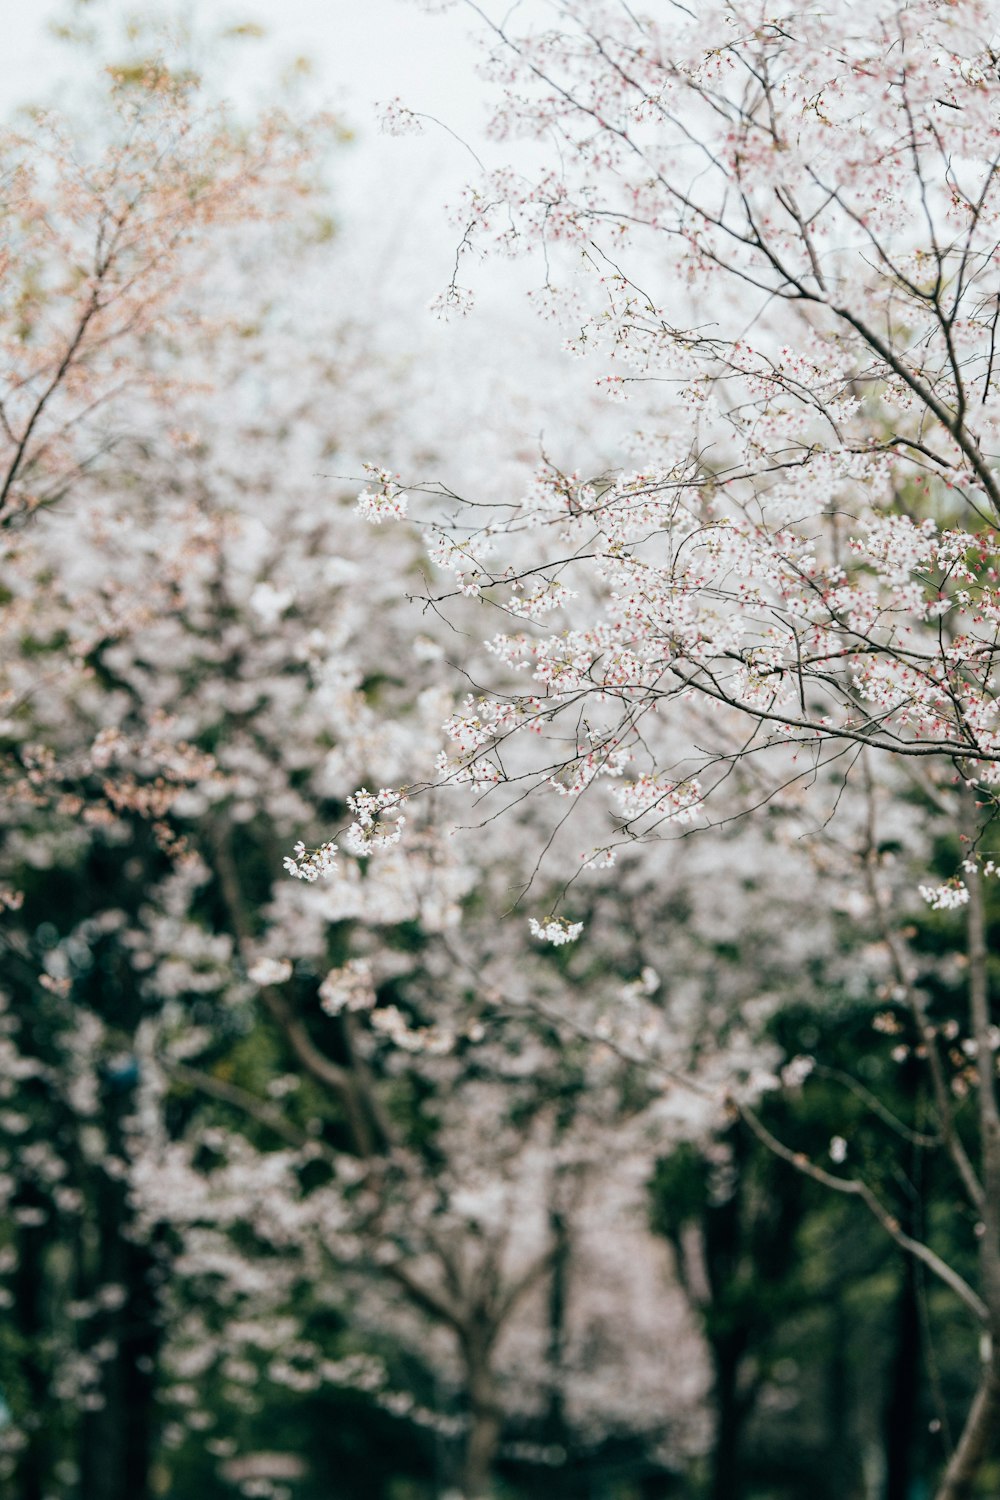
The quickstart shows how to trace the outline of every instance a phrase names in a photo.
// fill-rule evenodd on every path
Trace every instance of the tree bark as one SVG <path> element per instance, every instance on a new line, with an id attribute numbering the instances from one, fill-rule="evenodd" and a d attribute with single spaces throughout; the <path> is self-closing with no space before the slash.
<path id="1" fill-rule="evenodd" d="M 555 1206 L 550 1212 L 550 1230 L 554 1246 L 548 1301 L 549 1329 L 548 1363 L 550 1375 L 548 1407 L 545 1420 L 545 1441 L 557 1444 L 565 1444 L 566 1434 L 562 1370 L 566 1330 L 566 1312 L 570 1259 L 568 1230 L 565 1215 Z"/>
<path id="2" fill-rule="evenodd" d="M 487 1500 L 492 1493 L 492 1472 L 500 1437 L 500 1422 L 494 1403 L 482 1405 L 473 1405 L 470 1414 L 470 1422 L 463 1468 L 463 1493 L 466 1500 Z"/>
<path id="3" fill-rule="evenodd" d="M 935 1500 L 972 1500 L 979 1471 L 987 1457 L 1000 1426 L 1000 1354 L 995 1344 L 989 1360 L 984 1366 L 978 1389 L 957 1446 L 935 1496 Z"/>
<path id="4" fill-rule="evenodd" d="M 743 1492 L 740 1471 L 740 1448 L 747 1404 L 739 1397 L 738 1382 L 743 1352 L 731 1341 L 713 1341 L 713 1358 L 715 1366 L 714 1398 L 715 1414 L 715 1427 L 711 1461 L 711 1500 L 738 1500 Z"/>
<path id="5" fill-rule="evenodd" d="M 903 1281 L 897 1301 L 896 1314 L 895 1346 L 884 1418 L 886 1473 L 884 1500 L 910 1500 L 919 1391 L 921 1342 L 919 1307 L 917 1297 L 916 1265 L 911 1257 L 903 1257 Z"/>
<path id="6" fill-rule="evenodd" d="M 501 1436 L 501 1421 L 495 1383 L 491 1366 L 491 1338 L 480 1329 L 472 1328 L 462 1336 L 462 1347 L 466 1365 L 469 1408 L 469 1422 L 462 1467 L 462 1493 L 465 1500 L 488 1500 L 493 1493 L 492 1476 Z"/>
<path id="7" fill-rule="evenodd" d="M 122 1500 L 144 1500 L 148 1494 L 156 1425 L 156 1369 L 161 1341 L 161 1318 L 156 1275 L 158 1262 L 146 1244 L 128 1244 L 126 1251 L 128 1301 L 122 1312 L 120 1359 L 121 1376 L 128 1396 L 123 1444 Z"/>
<path id="8" fill-rule="evenodd" d="M 823 1476 L 817 1489 L 832 1500 L 840 1500 L 860 1494 L 857 1433 L 851 1420 L 854 1404 L 850 1369 L 847 1353 L 850 1344 L 851 1321 L 844 1306 L 842 1283 L 836 1292 L 832 1307 L 832 1347 L 826 1370 L 825 1395 L 827 1437 Z"/>
<path id="9" fill-rule="evenodd" d="M 992 1039 L 991 1000 L 989 992 L 987 924 L 981 877 L 975 858 L 983 826 L 974 788 L 969 783 L 964 789 L 964 838 L 974 857 L 966 869 L 965 883 L 968 890 L 968 943 L 970 1028 L 975 1045 L 975 1061 L 978 1081 L 977 1100 L 983 1189 L 982 1218 L 978 1226 L 980 1271 L 983 1296 L 989 1315 L 984 1339 L 986 1347 L 977 1391 L 955 1450 L 947 1466 L 934 1500 L 971 1500 L 979 1473 L 1000 1431 L 1000 1103 L 997 1098 L 996 1069 Z"/>
<path id="10" fill-rule="evenodd" d="M 49 1395 L 49 1377 L 42 1354 L 44 1337 L 44 1257 L 49 1233 L 48 1206 L 32 1183 L 22 1185 L 14 1201 L 15 1207 L 44 1212 L 45 1222 L 21 1226 L 18 1236 L 18 1263 L 14 1278 L 14 1322 L 24 1350 L 21 1372 L 30 1404 L 24 1423 L 28 1441 L 20 1455 L 15 1478 L 17 1500 L 44 1500 L 51 1448 L 44 1429 Z"/>
<path id="11" fill-rule="evenodd" d="M 895 1309 L 894 1346 L 889 1375 L 889 1387 L 884 1410 L 885 1500 L 911 1500 L 921 1381 L 922 1340 L 919 1295 L 918 1266 L 913 1257 L 905 1254 L 901 1257 L 901 1281 Z M 907 1144 L 904 1160 L 904 1172 L 915 1190 L 913 1199 L 905 1204 L 902 1213 L 903 1229 L 914 1238 L 922 1239 L 926 1232 L 924 1221 L 925 1181 L 924 1146 L 912 1137 Z M 901 1086 L 917 1108 L 920 1094 L 920 1063 L 911 1057 L 899 1073 Z"/>

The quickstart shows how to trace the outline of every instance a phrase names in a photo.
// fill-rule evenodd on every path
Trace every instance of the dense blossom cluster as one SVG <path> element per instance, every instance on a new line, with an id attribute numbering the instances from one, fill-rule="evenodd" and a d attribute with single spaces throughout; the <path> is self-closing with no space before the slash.
<path id="1" fill-rule="evenodd" d="M 162 1433 L 137 1437 L 166 1461 L 217 1464 L 249 1498 L 256 1422 L 269 1403 L 343 1388 L 439 1435 L 450 1460 L 476 1437 L 480 1469 L 495 1461 L 503 1421 L 534 1422 L 557 1382 L 579 1427 L 669 1441 L 672 1457 L 704 1445 L 705 1354 L 680 1291 L 671 1282 L 638 1363 L 615 1296 L 587 1297 L 600 1265 L 588 1250 L 566 1316 L 564 1364 L 549 1368 L 544 1308 L 557 1197 L 567 1255 L 607 1216 L 606 1130 L 635 1165 L 614 1240 L 641 1282 L 660 1283 L 665 1253 L 646 1227 L 641 1194 L 652 1163 L 649 1141 L 617 1111 L 623 1068 L 599 1067 L 577 1110 L 554 1109 L 576 1063 L 550 1026 L 522 1010 L 510 1031 L 484 989 L 536 963 L 532 992 L 559 988 L 519 923 L 461 925 L 475 892 L 503 878 L 483 840 L 442 837 L 434 809 L 396 789 L 432 774 L 450 694 L 435 683 L 445 647 L 415 630 L 400 585 L 419 565 L 418 545 L 401 527 L 386 536 L 378 569 L 350 494 L 317 507 L 315 476 L 331 432 L 360 434 L 378 407 L 370 331 L 340 327 L 337 312 L 304 350 L 282 257 L 264 270 L 250 233 L 221 288 L 210 280 L 203 297 L 239 304 L 238 334 L 214 317 L 200 338 L 196 278 L 169 288 L 190 295 L 191 331 L 171 366 L 171 430 L 145 392 L 164 355 L 152 336 L 127 347 L 138 385 L 104 413 L 143 435 L 93 463 L 73 407 L 43 413 L 81 445 L 71 504 L 21 509 L 3 534 L 3 729 L 9 769 L 0 810 L 4 974 L 0 1005 L 0 1304 L 16 1309 L 0 1343 L 0 1385 L 13 1413 L 0 1434 L 0 1484 L 25 1485 L 40 1471 L 56 1496 L 80 1451 L 96 1464 L 128 1413 L 162 1409 Z M 689 1358 L 670 1419 L 660 1411 L 666 1347 L 684 1341 Z M 614 1402 L 586 1374 L 593 1348 L 630 1375 Z M 403 508 L 391 475 L 368 476 L 375 507 Z M 38 1307 L 21 1289 L 37 1273 L 47 1302 L 45 1337 L 31 1333 Z M 344 833 L 310 849 L 304 837 L 333 818 Z M 180 131 L 191 99 L 183 89 L 164 110 Z M 327 341 L 351 376 L 331 378 Z M 41 443 L 33 475 L 58 455 Z M 723 1108 L 717 1087 L 700 1122 Z M 432 1410 L 409 1386 L 435 1390 Z M 298 259 L 322 250 L 295 238 Z"/>
<path id="2" fill-rule="evenodd" d="M 640 19 L 615 4 L 571 7 L 555 30 L 529 6 L 493 27 L 491 71 L 505 95 L 494 122 L 496 136 L 561 134 L 567 147 L 560 167 L 531 178 L 506 168 L 469 192 L 465 243 L 546 256 L 547 286 L 575 287 L 576 349 L 636 404 L 635 468 L 594 480 L 544 465 L 518 505 L 468 527 L 431 525 L 432 554 L 465 592 L 523 623 L 488 640 L 498 691 L 472 699 L 446 726 L 455 748 L 440 773 L 481 791 L 529 773 L 530 756 L 512 764 L 511 741 L 529 729 L 560 752 L 553 787 L 579 796 L 599 774 L 619 775 L 630 758 L 652 761 L 622 793 L 626 822 L 657 776 L 664 713 L 709 707 L 717 726 L 672 785 L 708 799 L 733 762 L 742 724 L 755 723 L 754 756 L 773 748 L 781 780 L 797 747 L 819 762 L 847 746 L 960 761 L 985 790 L 1000 781 L 1000 733 L 994 667 L 998 605 L 995 522 L 1000 494 L 989 456 L 1000 434 L 1000 398 L 992 368 L 993 244 L 1000 207 L 995 168 L 996 91 L 989 16 L 982 5 L 886 4 L 764 16 L 752 3 Z M 665 424 L 650 389 L 670 406 Z"/>
<path id="3" fill-rule="evenodd" d="M 899 1240 L 953 1287 L 1000 1344 L 1000 1117 L 993 1066 L 981 875 L 1000 782 L 999 383 L 995 369 L 1000 211 L 1000 80 L 996 18 L 984 0 L 879 0 L 807 8 L 736 0 L 645 10 L 600 0 L 549 7 L 529 0 L 507 12 L 474 5 L 487 37 L 496 140 L 531 139 L 530 168 L 485 170 L 458 207 L 462 241 L 444 304 L 464 310 L 473 296 L 464 274 L 478 251 L 533 257 L 540 269 L 539 310 L 565 325 L 568 350 L 590 365 L 596 386 L 634 411 L 625 462 L 605 474 L 566 473 L 546 458 L 532 483 L 501 506 L 441 507 L 427 518 L 432 560 L 455 580 L 432 594 L 439 608 L 457 594 L 504 618 L 470 673 L 476 690 L 448 720 L 438 776 L 508 809 L 532 789 L 582 801 L 609 775 L 614 834 L 602 829 L 583 867 L 604 866 L 616 843 L 732 819 L 734 803 L 798 818 L 811 787 L 838 788 L 816 819 L 824 834 L 836 809 L 856 824 L 859 898 L 876 921 L 923 1042 L 944 1142 L 980 1224 L 981 1295 L 908 1235 Z M 905 779 L 962 830 L 953 875 L 918 888 L 933 913 L 962 912 L 969 928 L 971 1048 L 979 1070 L 947 1080 L 921 988 L 883 884 L 887 874 L 875 833 L 877 786 Z M 979 1395 L 941 1483 L 947 1500 L 969 1491 L 1000 1408 L 1000 1353 L 985 1356 Z M 952 1119 L 952 1100 L 976 1088 L 982 1162 L 978 1176 Z M 556 914 L 530 929 L 559 946 L 581 929 Z M 863 1181 L 849 1184 L 897 1240 L 901 1230 Z M 835 1134 L 826 1151 L 835 1168 L 850 1162 L 848 1141 Z"/>

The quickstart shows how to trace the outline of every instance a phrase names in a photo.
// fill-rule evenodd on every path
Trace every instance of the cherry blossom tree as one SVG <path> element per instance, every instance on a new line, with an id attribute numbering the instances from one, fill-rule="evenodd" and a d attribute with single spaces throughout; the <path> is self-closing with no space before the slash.
<path id="1" fill-rule="evenodd" d="M 573 1047 L 523 1008 L 502 1026 L 470 1002 L 467 974 L 488 957 L 498 976 L 526 963 L 520 939 L 494 955 L 470 928 L 458 954 L 444 944 L 482 877 L 474 840 L 444 840 L 422 805 L 410 816 L 406 859 L 373 815 L 398 811 L 373 792 L 354 796 L 355 852 L 324 884 L 288 882 L 279 855 L 297 833 L 343 814 L 361 772 L 373 787 L 396 783 L 418 763 L 430 778 L 448 698 L 434 687 L 445 649 L 399 603 L 399 579 L 416 575 L 416 546 L 398 533 L 373 578 L 368 527 L 341 502 L 315 509 L 315 473 L 346 434 L 371 425 L 373 337 L 334 314 L 304 352 L 298 303 L 280 296 L 286 249 L 302 264 L 322 254 L 303 212 L 279 232 L 263 217 L 275 204 L 250 163 L 244 217 L 193 223 L 162 247 L 160 219 L 136 228 L 135 266 L 177 258 L 141 323 L 133 314 L 92 349 L 88 321 L 68 361 L 91 407 L 60 406 L 78 387 L 53 385 L 27 434 L 4 560 L 9 776 L 3 808 L 5 1109 L 0 1117 L 11 1222 L 2 1265 L 19 1335 L 3 1378 L 16 1418 L 3 1434 L 5 1477 L 26 1500 L 78 1484 L 109 1499 L 145 1492 L 152 1457 L 204 1441 L 221 1462 L 237 1461 L 205 1395 L 211 1379 L 244 1414 L 270 1390 L 349 1386 L 432 1425 L 458 1427 L 466 1492 L 485 1493 L 504 1429 L 530 1436 L 558 1394 L 566 1435 L 627 1433 L 678 1462 L 702 1440 L 700 1342 L 644 1219 L 643 1190 L 653 1151 L 621 1100 L 623 1069 L 601 1038 Z M 204 127 L 191 85 L 147 66 L 116 75 L 114 97 L 132 129 L 131 99 L 164 112 L 183 146 Z M 423 1410 L 411 1391 L 388 1388 L 370 1349 L 388 1358 L 396 1346 L 431 1368 L 456 1410 Z M 615 1248 L 636 1267 L 628 1303 L 591 1294 Z M 352 1290 L 348 1347 L 308 1330 L 318 1301 L 341 1307 Z M 114 149 L 120 177 L 140 186 L 151 145 L 142 128 Z M 544 1298 L 558 1258 L 564 1291 L 558 1336 L 549 1330 Z M 690 1352 L 665 1403 L 663 1349 L 684 1341 Z M 60 327 L 73 277 L 50 284 L 45 316 Z M 185 160 L 195 204 L 208 161 L 203 140 Z M 99 384 L 106 350 L 115 339 L 121 388 Z M 536 955 L 535 995 L 566 988 Z M 300 164 L 298 149 L 274 135 L 275 165 Z M 630 1173 L 612 1184 L 606 1170 L 609 1139 Z M 603 1387 L 611 1368 L 630 1371 L 613 1402 Z M 205 249 L 226 251 L 224 289 Z M 166 123 L 159 143 L 169 165 L 174 138 Z M 36 505 L 23 486 L 53 481 Z"/>
<path id="2" fill-rule="evenodd" d="M 5 257 L 2 540 L 3 868 L 4 1033 L 3 1194 L 9 1213 L 3 1244 L 4 1296 L 13 1321 L 4 1353 L 3 1478 L 28 1500 L 78 1480 L 94 1495 L 145 1494 L 156 1425 L 151 1405 L 162 1338 L 161 1291 L 171 1260 L 160 1229 L 139 1238 L 131 1178 L 143 1139 L 134 1129 L 137 1030 L 150 1001 L 127 954 L 145 882 L 152 889 L 186 853 L 170 817 L 178 792 L 214 776 L 212 757 L 179 738 L 156 704 L 131 701 L 104 655 L 176 606 L 178 581 L 217 542 L 211 525 L 173 484 L 154 506 L 137 477 L 153 448 L 177 468 L 193 437 L 174 427 L 161 438 L 166 412 L 191 402 L 194 350 L 225 343 L 246 307 L 219 300 L 212 255 L 296 203 L 304 185 L 305 155 L 297 127 L 277 114 L 245 128 L 199 96 L 198 81 L 133 39 L 132 59 L 105 72 L 103 105 L 92 100 L 84 121 L 37 112 L 30 133 L 7 131 L 2 231 Z M 189 972 L 222 959 L 225 940 L 186 954 Z"/>
<path id="3" fill-rule="evenodd" d="M 710 1444 L 706 1349 L 644 1212 L 653 1161 L 682 1146 L 711 1156 L 735 1119 L 793 1168 L 868 1208 L 882 1228 L 986 1327 L 993 1316 L 989 1101 L 994 1080 L 979 880 L 989 885 L 989 532 L 975 523 L 971 437 L 988 453 L 990 361 L 966 404 L 987 265 L 948 240 L 934 301 L 921 232 L 898 221 L 870 169 L 892 120 L 906 122 L 900 181 L 927 183 L 927 222 L 960 220 L 973 248 L 988 229 L 990 193 L 969 220 L 989 75 L 981 48 L 923 53 L 975 9 L 911 9 L 869 16 L 848 47 L 830 19 L 753 22 L 719 6 L 721 46 L 710 57 L 676 6 L 677 34 L 609 5 L 571 2 L 558 15 L 580 33 L 497 34 L 497 62 L 516 91 L 504 127 L 563 131 L 563 166 L 540 185 L 503 174 L 463 208 L 469 248 L 500 232 L 507 248 L 545 244 L 547 310 L 578 299 L 574 340 L 624 407 L 582 402 L 554 449 L 583 455 L 578 476 L 543 456 L 534 479 L 492 392 L 459 443 L 442 413 L 443 372 L 341 306 L 317 310 L 319 278 L 344 271 L 303 187 L 303 132 L 276 119 L 239 132 L 200 100 L 194 78 L 145 60 L 114 70 L 111 112 L 89 156 L 51 116 L 35 122 L 47 155 L 12 141 L 8 238 L 23 273 L 4 314 L 11 368 L 1 613 L 7 766 L 0 809 L 4 990 L 0 1287 L 17 1307 L 0 1377 L 18 1419 L 0 1432 L 0 1461 L 21 1493 L 141 1494 L 151 1457 L 204 1449 L 249 1496 L 272 1483 L 240 1444 L 273 1393 L 350 1389 L 372 1408 L 440 1435 L 468 1496 L 488 1494 L 495 1473 L 629 1439 L 664 1473 Z M 968 1271 L 968 1248 L 908 1218 L 839 1132 L 821 1158 L 754 1104 L 821 1068 L 766 1035 L 790 992 L 799 1002 L 856 976 L 879 991 L 879 1046 L 907 1046 L 930 1073 L 938 1145 L 970 1198 L 983 1275 Z M 911 929 L 923 883 L 926 921 L 970 923 L 971 1024 L 944 1015 L 931 981 L 959 972 L 953 943 L 932 972 Z M 372 465 L 359 503 L 316 473 L 358 467 L 363 454 L 391 454 L 394 471 L 457 464 L 478 505 Z M 959 1495 L 988 1441 L 993 1388 L 990 1361 L 943 1494 Z M 944 873 L 904 818 L 904 791 L 951 831 L 960 805 L 967 841 Z M 431 575 L 403 521 L 422 493 L 435 563 L 458 573 L 455 590 Z M 529 882 L 543 843 L 533 931 L 497 917 Z M 827 202 L 822 175 L 849 140 L 859 161 Z M 837 107 L 804 88 L 822 66 L 839 82 Z M 503 633 L 478 649 L 482 607 L 504 611 Z M 879 946 L 837 943 L 845 917 Z M 665 270 L 683 284 L 676 307 L 656 291 Z M 919 53 L 885 92 L 886 60 Z M 660 842 L 714 820 L 714 839 Z M 613 822 L 598 794 L 605 776 L 619 793 Z M 476 687 L 454 703 L 455 662 Z M 431 593 L 418 619 L 407 593 Z"/>
<path id="4" fill-rule="evenodd" d="M 994 16 L 985 4 L 923 0 L 801 10 L 732 3 L 649 12 L 604 0 L 570 0 L 555 7 L 519 6 L 507 17 L 471 3 L 488 41 L 487 74 L 502 94 L 492 131 L 532 164 L 487 172 L 461 203 L 462 243 L 444 306 L 466 311 L 473 297 L 464 272 L 476 250 L 533 255 L 541 268 L 537 299 L 610 397 L 633 403 L 631 455 L 620 472 L 595 476 L 545 462 L 525 496 L 493 511 L 444 499 L 425 504 L 432 556 L 461 592 L 504 617 L 470 672 L 477 687 L 446 725 L 452 744 L 438 775 L 503 805 L 534 789 L 562 798 L 559 816 L 608 777 L 615 811 L 604 836 L 582 851 L 585 866 L 610 864 L 621 844 L 691 830 L 763 804 L 804 807 L 819 826 L 840 801 L 869 811 L 856 877 L 924 1039 L 942 1141 L 975 1219 L 976 1286 L 903 1231 L 863 1180 L 812 1168 L 833 1189 L 860 1197 L 888 1231 L 944 1279 L 976 1320 L 982 1355 L 979 1389 L 937 1492 L 942 1500 L 970 1493 L 1000 1413 L 1000 1126 L 981 886 L 993 873 L 988 834 L 995 815 L 997 422 L 995 378 L 998 58 Z M 877 808 L 910 777 L 961 831 L 961 857 L 944 883 L 918 882 L 933 909 L 963 909 L 967 921 L 969 1034 L 977 1061 L 975 1150 L 967 1148 L 940 1065 L 941 1039 L 900 937 L 905 921 L 879 845 Z M 575 883 L 561 911 L 534 921 L 536 935 L 560 945 L 579 938 Z M 370 514 L 400 509 L 402 481 L 385 473 L 363 502 Z M 424 124 L 396 105 L 390 123 L 402 129 Z"/>

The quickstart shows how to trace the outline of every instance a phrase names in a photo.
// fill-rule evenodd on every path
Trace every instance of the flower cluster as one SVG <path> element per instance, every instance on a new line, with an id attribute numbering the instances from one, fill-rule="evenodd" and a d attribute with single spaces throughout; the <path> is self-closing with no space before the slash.
<path id="1" fill-rule="evenodd" d="M 406 516 L 408 508 L 408 498 L 395 477 L 386 470 L 372 464 L 364 464 L 365 469 L 374 481 L 374 487 L 361 490 L 355 508 L 358 515 L 374 525 L 381 525 L 384 520 L 400 520 Z"/>
<path id="2" fill-rule="evenodd" d="M 344 837 L 344 848 L 354 856 L 365 857 L 376 851 L 387 849 L 400 842 L 406 821 L 402 809 L 406 802 L 405 796 L 397 789 L 381 788 L 376 794 L 362 788 L 347 798 L 347 804 L 356 817 Z"/>
<path id="3" fill-rule="evenodd" d="M 396 1005 L 386 1005 L 374 1010 L 371 1017 L 371 1026 L 404 1052 L 417 1053 L 424 1052 L 430 1055 L 445 1055 L 453 1049 L 455 1039 L 449 1031 L 436 1027 L 412 1027 Z"/>
<path id="4" fill-rule="evenodd" d="M 424 133 L 425 128 L 422 120 L 397 97 L 396 97 L 379 106 L 379 128 L 383 134 L 394 136 L 418 135 Z"/>
<path id="5" fill-rule="evenodd" d="M 291 978 L 293 970 L 292 963 L 285 959 L 277 959 L 267 956 L 263 956 L 254 961 L 247 970 L 249 979 L 256 985 L 264 987 L 285 983 Z"/>
<path id="6" fill-rule="evenodd" d="M 970 896 L 968 888 L 961 880 L 955 879 L 935 887 L 919 885 L 920 896 L 927 902 L 931 909 L 936 911 L 957 909 L 969 903 Z"/>
<path id="7" fill-rule="evenodd" d="M 615 789 L 615 797 L 620 807 L 622 817 L 630 823 L 648 815 L 667 823 L 688 824 L 693 821 L 703 800 L 702 788 L 696 779 L 680 782 L 647 773 L 632 781 Z"/>
<path id="8" fill-rule="evenodd" d="M 570 922 L 562 918 L 550 917 L 541 923 L 534 918 L 529 918 L 529 929 L 533 937 L 556 946 L 562 946 L 576 941 L 582 933 L 584 924 L 580 922 Z"/>
<path id="9" fill-rule="evenodd" d="M 303 842 L 299 841 L 295 844 L 292 857 L 286 856 L 283 862 L 284 868 L 290 875 L 310 883 L 317 881 L 320 877 L 331 874 L 336 867 L 337 843 L 328 842 L 308 852 Z"/>
<path id="10" fill-rule="evenodd" d="M 329 1015 L 336 1016 L 345 1011 L 363 1011 L 373 1009 L 376 999 L 370 964 L 365 959 L 351 959 L 345 966 L 330 969 L 319 987 L 318 994 L 322 1009 Z"/>

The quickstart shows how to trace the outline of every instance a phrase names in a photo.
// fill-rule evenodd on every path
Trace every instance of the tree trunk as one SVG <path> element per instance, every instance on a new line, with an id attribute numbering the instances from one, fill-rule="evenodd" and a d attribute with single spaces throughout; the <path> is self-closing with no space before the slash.
<path id="1" fill-rule="evenodd" d="M 705 1259 L 713 1312 L 706 1325 L 714 1369 L 715 1430 L 711 1463 L 711 1500 L 739 1500 L 744 1491 L 741 1473 L 741 1441 L 751 1404 L 739 1391 L 745 1360 L 761 1332 L 754 1309 L 742 1304 L 736 1290 L 741 1284 L 741 1267 L 745 1257 L 752 1254 L 753 1224 L 748 1210 L 746 1170 L 750 1144 L 747 1134 L 736 1127 L 726 1135 L 731 1146 L 734 1180 L 730 1194 L 719 1204 L 706 1197 L 703 1218 Z M 755 1274 L 764 1275 L 763 1266 Z"/>
<path id="2" fill-rule="evenodd" d="M 1000 1346 L 995 1339 L 990 1360 L 984 1364 L 978 1389 L 961 1435 L 935 1496 L 935 1500 L 973 1500 L 976 1480 L 982 1465 L 987 1458 L 1000 1427 Z"/>
<path id="3" fill-rule="evenodd" d="M 492 1470 L 499 1444 L 500 1432 L 500 1422 L 494 1406 L 473 1406 L 470 1413 L 470 1423 L 463 1467 L 463 1493 L 466 1500 L 487 1500 L 492 1492 Z"/>
<path id="4" fill-rule="evenodd" d="M 145 1244 L 127 1246 L 127 1274 L 128 1302 L 123 1310 L 120 1349 L 121 1374 L 128 1396 L 123 1446 L 122 1494 L 125 1500 L 144 1500 L 149 1492 L 149 1475 L 152 1463 L 156 1408 L 156 1365 L 161 1339 L 160 1309 L 156 1277 L 157 1261 Z"/>
<path id="5" fill-rule="evenodd" d="M 465 1500 L 488 1500 L 493 1491 L 492 1476 L 501 1434 L 501 1421 L 491 1363 L 491 1337 L 479 1329 L 471 1329 L 462 1340 L 467 1373 L 469 1409 L 469 1422 L 462 1467 L 462 1493 Z"/>
<path id="6" fill-rule="evenodd" d="M 895 1312 L 894 1346 L 884 1413 L 885 1500 L 910 1500 L 914 1463 L 920 1393 L 922 1344 L 917 1265 L 913 1257 L 902 1256 L 902 1276 Z M 901 1217 L 904 1230 L 915 1239 L 924 1239 L 923 1207 L 925 1191 L 924 1149 L 918 1141 L 910 1140 L 903 1163 L 906 1177 L 916 1188 L 915 1199 L 904 1206 Z M 900 1083 L 917 1106 L 920 1087 L 919 1063 L 912 1057 L 900 1072 Z"/>
<path id="7" fill-rule="evenodd" d="M 27 1439 L 16 1469 L 17 1500 L 43 1500 L 51 1455 L 51 1441 L 45 1430 L 49 1396 L 49 1379 L 44 1356 L 44 1258 L 49 1232 L 49 1208 L 32 1183 L 23 1184 L 14 1200 L 15 1207 L 43 1214 L 43 1222 L 26 1224 L 18 1232 L 18 1262 L 13 1284 L 14 1302 L 14 1323 L 24 1351 L 20 1369 L 29 1405 L 23 1424 Z"/>
<path id="8" fill-rule="evenodd" d="M 903 1278 L 897 1302 L 895 1344 L 884 1418 L 886 1473 L 884 1500 L 909 1500 L 917 1423 L 921 1342 L 915 1261 L 907 1255 L 903 1262 Z"/>
<path id="9" fill-rule="evenodd" d="M 948 1464 L 935 1500 L 970 1500 L 979 1472 L 990 1452 L 1000 1425 L 1000 1118 L 993 1044 L 987 920 L 980 873 L 974 862 L 967 868 L 968 914 L 969 997 L 971 1032 L 976 1045 L 975 1062 L 978 1078 L 977 1102 L 980 1134 L 982 1192 L 979 1254 L 982 1291 L 989 1314 L 988 1349 L 982 1365 L 978 1388 L 956 1448 Z M 965 791 L 965 836 L 974 849 L 984 829 L 976 796 L 969 783 Z"/>
<path id="10" fill-rule="evenodd" d="M 715 1340 L 712 1349 L 715 1372 L 714 1392 L 715 1428 L 711 1460 L 710 1500 L 738 1500 L 743 1491 L 740 1470 L 740 1447 L 747 1404 L 741 1399 L 738 1388 L 742 1351 L 732 1340 Z"/>
<path id="11" fill-rule="evenodd" d="M 90 1500 L 121 1500 L 122 1440 L 131 1393 L 123 1387 L 119 1366 L 120 1355 L 117 1346 L 117 1310 L 97 1306 L 79 1329 L 84 1353 L 106 1341 L 115 1345 L 115 1354 L 101 1363 L 100 1381 L 97 1391 L 102 1403 L 95 1409 L 84 1412 L 80 1425 L 80 1472 L 82 1493 Z M 99 1168 L 95 1170 L 95 1184 L 91 1212 L 96 1244 L 89 1270 L 90 1298 L 105 1285 L 122 1285 L 122 1223 L 123 1191 L 122 1184 Z"/>
<path id="12" fill-rule="evenodd" d="M 566 1439 L 566 1425 L 563 1390 L 563 1366 L 569 1266 L 569 1236 L 565 1215 L 554 1207 L 550 1212 L 550 1231 L 555 1250 L 553 1255 L 548 1297 L 549 1337 L 547 1356 L 549 1372 L 549 1396 L 544 1428 L 545 1441 L 564 1446 Z"/>
<path id="13" fill-rule="evenodd" d="M 842 1291 L 838 1286 L 833 1302 L 831 1326 L 832 1348 L 826 1371 L 826 1411 L 828 1430 L 823 1478 L 817 1488 L 833 1500 L 844 1500 L 861 1493 L 857 1433 L 851 1420 L 852 1398 L 850 1371 L 847 1355 L 851 1338 L 851 1325 L 844 1306 Z"/>
<path id="14" fill-rule="evenodd" d="M 97 1411 L 85 1413 L 81 1421 L 79 1462 L 82 1494 L 89 1500 L 147 1500 L 156 1422 L 156 1364 L 161 1335 L 156 1253 L 146 1239 L 132 1237 L 133 1220 L 125 1182 L 102 1171 L 96 1172 L 92 1219 L 97 1238 L 88 1272 L 87 1296 L 92 1297 L 100 1287 L 115 1286 L 121 1289 L 121 1304 L 97 1309 L 84 1327 L 85 1347 L 107 1342 L 115 1353 L 103 1361 L 100 1391 L 104 1403 Z M 126 1153 L 121 1124 L 134 1098 L 130 1089 L 108 1097 L 109 1149 L 119 1156 Z"/>

